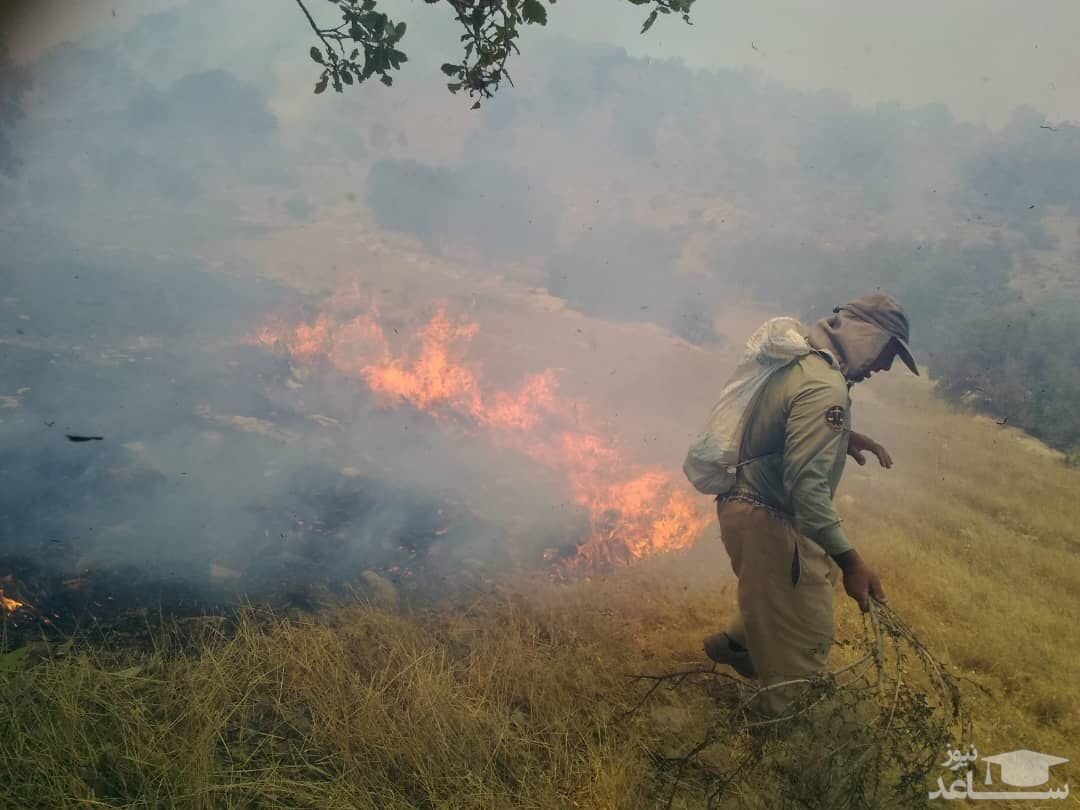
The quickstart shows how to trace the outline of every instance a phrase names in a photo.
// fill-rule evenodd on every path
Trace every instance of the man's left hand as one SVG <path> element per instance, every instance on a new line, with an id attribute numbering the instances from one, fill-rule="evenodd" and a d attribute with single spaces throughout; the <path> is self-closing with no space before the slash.
<path id="1" fill-rule="evenodd" d="M 865 452 L 871 452 L 876 456 L 881 467 L 888 469 L 892 467 L 893 463 L 891 456 L 882 445 L 862 434 L 852 431 L 850 435 L 847 453 L 862 467 L 866 464 Z"/>

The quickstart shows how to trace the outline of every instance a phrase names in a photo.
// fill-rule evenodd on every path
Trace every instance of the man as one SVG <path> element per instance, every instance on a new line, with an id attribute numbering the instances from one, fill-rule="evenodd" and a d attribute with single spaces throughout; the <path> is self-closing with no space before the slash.
<path id="1" fill-rule="evenodd" d="M 822 672 L 833 635 L 833 593 L 836 565 L 842 573 L 845 590 L 866 612 L 870 598 L 884 603 L 885 595 L 878 577 L 848 542 L 832 502 L 848 454 L 863 466 L 866 452 L 874 453 L 884 469 L 892 466 L 892 458 L 880 444 L 851 430 L 850 386 L 890 367 L 897 354 L 915 375 L 919 373 L 908 347 L 909 326 L 906 314 L 893 297 L 873 294 L 849 302 L 809 328 L 808 340 L 813 351 L 773 374 L 747 417 L 735 487 L 717 499 L 722 538 L 738 581 L 738 614 L 727 630 L 704 640 L 708 657 L 768 686 Z M 795 686 L 764 690 L 758 697 L 758 708 L 768 715 L 781 715 L 799 693 Z"/>

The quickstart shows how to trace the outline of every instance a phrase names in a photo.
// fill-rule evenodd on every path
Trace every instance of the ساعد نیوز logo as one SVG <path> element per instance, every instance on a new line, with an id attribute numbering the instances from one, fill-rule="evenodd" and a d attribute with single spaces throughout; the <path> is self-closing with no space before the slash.
<path id="1" fill-rule="evenodd" d="M 928 799 L 1013 800 L 1042 800 L 1065 799 L 1069 796 L 1068 782 L 1062 788 L 1039 791 L 1016 790 L 1012 791 L 988 790 L 976 790 L 974 784 L 975 762 L 980 758 L 976 749 L 973 743 L 966 754 L 961 750 L 949 748 L 947 752 L 948 760 L 939 766 L 956 772 L 967 765 L 966 777 L 954 780 L 949 787 L 945 786 L 943 777 L 937 778 L 937 790 L 929 792 Z M 1010 752 L 982 758 L 986 768 L 983 786 L 993 786 L 992 766 L 997 765 L 999 782 L 1012 787 L 1027 788 L 1045 785 L 1050 779 L 1049 767 L 1069 762 L 1068 759 L 1022 749 Z"/>

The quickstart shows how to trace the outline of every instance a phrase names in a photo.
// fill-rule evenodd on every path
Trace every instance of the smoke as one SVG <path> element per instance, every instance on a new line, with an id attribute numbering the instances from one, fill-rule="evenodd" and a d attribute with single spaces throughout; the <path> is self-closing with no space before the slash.
<path id="1" fill-rule="evenodd" d="M 428 415 L 379 407 L 365 387 L 342 375 L 301 372 L 284 356 L 252 343 L 251 336 L 269 314 L 312 305 L 276 285 L 231 278 L 177 265 L 159 269 L 104 267 L 74 261 L 7 270 L 4 318 L 21 326 L 5 343 L 3 373 L 14 393 L 4 401 L 1 510 L 5 553 L 48 559 L 66 575 L 135 563 L 149 574 L 227 587 L 257 588 L 297 578 L 341 579 L 380 566 L 421 576 L 421 562 L 434 554 L 443 576 L 465 557 L 478 557 L 485 573 L 508 562 L 497 543 L 512 530 L 532 544 L 534 565 L 554 526 L 565 536 L 582 535 L 581 515 L 570 509 L 561 523 L 543 504 L 555 498 L 555 481 L 506 454 L 470 439 L 466 430 L 444 430 Z M 521 467 L 513 486 L 498 485 L 504 469 Z M 97 435 L 102 441 L 72 442 L 67 436 Z"/>
<path id="2" fill-rule="evenodd" d="M 1000 130 L 961 123 L 944 104 L 859 106 L 838 91 L 799 92 L 745 70 L 702 71 L 532 32 L 509 87 L 476 111 L 443 91 L 436 66 L 455 41 L 446 22 L 410 28 L 412 62 L 395 84 L 314 97 L 305 23 L 291 6 L 192 0 L 141 16 L 121 8 L 124 24 L 53 45 L 19 66 L 19 92 L 2 95 L 0 228 L 6 249 L 0 260 L 0 529 L 3 549 L 73 576 L 89 568 L 127 568 L 235 592 L 295 579 L 350 579 L 371 568 L 408 582 L 534 569 L 604 542 L 623 553 L 660 551 L 654 525 L 679 526 L 666 548 L 690 543 L 697 523 L 677 512 L 678 463 L 741 341 L 765 315 L 782 308 L 812 316 L 871 289 L 894 292 L 911 312 L 916 352 L 944 369 L 972 306 L 1011 309 L 1075 290 L 1059 263 L 1080 254 L 1077 128 L 1025 108 Z M 440 398 L 373 383 L 372 368 L 414 374 L 423 331 L 440 310 L 451 323 L 472 325 L 468 340 L 446 343 L 447 362 L 435 376 L 472 382 Z M 341 329 L 376 307 L 378 346 L 341 345 Z M 508 402 L 529 409 L 554 401 L 527 429 L 499 427 L 491 413 Z M 322 322 L 334 338 L 315 356 L 298 352 L 289 335 Z M 568 461 L 577 446 L 562 436 L 585 436 L 589 464 Z M 64 435 L 101 435 L 102 441 L 70 442 Z"/>

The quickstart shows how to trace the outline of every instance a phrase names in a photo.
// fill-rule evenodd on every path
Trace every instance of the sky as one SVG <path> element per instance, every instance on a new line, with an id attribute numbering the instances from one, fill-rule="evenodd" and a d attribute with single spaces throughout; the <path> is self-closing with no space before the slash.
<path id="1" fill-rule="evenodd" d="M 848 91 L 854 100 L 866 104 L 895 99 L 912 106 L 942 100 L 962 120 L 996 125 L 1005 121 L 1011 108 L 1028 103 L 1046 112 L 1051 119 L 1080 121 L 1080 51 L 1074 46 L 1076 30 L 1080 30 L 1080 4 L 1069 2 L 1024 3 L 1007 0 L 914 0 L 902 3 L 871 3 L 849 0 L 814 3 L 785 0 L 767 3 L 733 3 L 699 0 L 694 7 L 692 28 L 667 20 L 643 37 L 637 36 L 634 9 L 627 15 L 620 0 L 602 0 L 552 17 L 554 28 L 575 37 L 616 42 L 636 54 L 680 58 L 697 67 L 752 67 L 788 86 L 809 90 L 828 88 Z"/>
<path id="2" fill-rule="evenodd" d="M 550 31 L 581 41 L 609 43 L 624 47 L 632 54 L 682 60 L 698 68 L 750 68 L 785 85 L 803 90 L 832 89 L 847 92 L 860 105 L 892 100 L 915 106 L 942 100 L 958 119 L 997 127 L 1006 121 L 1013 107 L 1029 104 L 1045 112 L 1051 121 L 1080 121 L 1080 49 L 1075 48 L 1075 32 L 1080 29 L 1080 5 L 1070 0 L 1050 0 L 1036 4 L 1006 0 L 916 0 L 904 3 L 867 3 L 856 0 L 831 0 L 827 2 L 722 3 L 717 0 L 697 0 L 691 27 L 673 18 L 660 21 L 645 37 L 638 34 L 644 12 L 622 0 L 582 0 L 554 5 L 550 15 Z M 42 0 L 20 4 L 23 11 L 4 26 L 16 57 L 26 60 L 58 41 L 131 25 L 138 15 L 175 4 L 174 0 Z M 418 0 L 393 0 L 384 6 L 422 30 L 439 11 Z M 244 42 L 257 42 L 260 22 L 285 20 L 275 10 L 245 26 Z M 265 0 L 268 5 L 276 4 L 303 26 L 292 0 Z"/>

